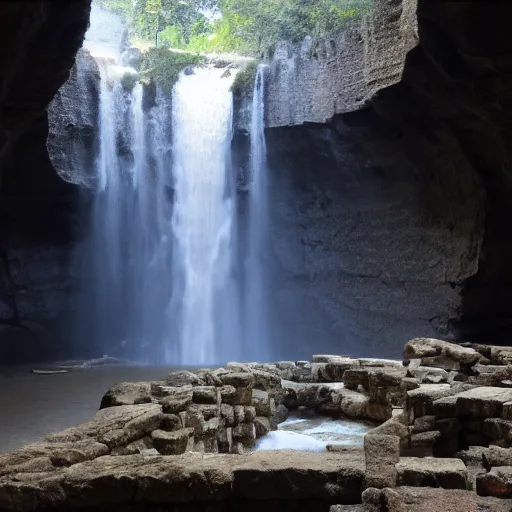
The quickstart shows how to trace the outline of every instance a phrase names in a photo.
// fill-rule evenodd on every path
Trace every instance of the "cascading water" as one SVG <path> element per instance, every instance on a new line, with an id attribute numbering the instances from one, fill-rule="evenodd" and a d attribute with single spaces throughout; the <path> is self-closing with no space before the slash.
<path id="1" fill-rule="evenodd" d="M 264 66 L 259 66 L 256 75 L 253 94 L 250 132 L 251 144 L 251 155 L 250 159 L 251 181 L 249 197 L 246 242 L 247 256 L 246 260 L 244 296 L 245 300 L 244 323 L 245 352 L 253 359 L 266 360 L 268 355 L 268 345 L 269 339 L 266 289 L 265 256 L 264 250 L 267 244 L 269 220 L 268 211 L 267 153 L 264 129 L 265 101 L 265 93 Z"/>
<path id="2" fill-rule="evenodd" d="M 173 318 L 178 321 L 177 329 L 180 363 L 186 365 L 221 362 L 236 355 L 240 340 L 238 336 L 234 268 L 234 209 L 235 205 L 227 158 L 231 133 L 232 97 L 230 90 L 232 79 L 225 76 L 225 69 L 197 68 L 193 74 L 183 74 L 173 90 L 173 137 L 175 196 L 173 223 L 175 250 Z"/>
<path id="3" fill-rule="evenodd" d="M 167 156 L 170 151 L 169 101 L 161 94 L 157 95 L 156 105 L 149 109 L 143 109 L 143 87 L 138 83 L 131 92 L 124 89 L 121 77 L 135 70 L 119 66 L 122 31 L 115 31 L 115 18 L 93 6 L 90 29 L 85 46 L 96 60 L 100 69 L 99 149 L 96 167 L 97 189 L 93 202 L 89 229 L 85 241 L 78 251 L 86 289 L 83 294 L 78 321 L 79 339 L 97 355 L 98 351 L 139 361 L 152 362 L 161 361 L 165 354 L 169 321 L 168 306 L 172 283 L 164 278 L 171 273 L 170 236 L 171 205 L 165 190 L 170 186 L 170 166 Z"/>
<path id="4" fill-rule="evenodd" d="M 123 87 L 122 75 L 135 71 L 119 65 L 123 32 L 97 7 L 93 7 L 90 30 L 86 39 L 86 47 L 97 61 L 100 71 L 99 140 L 96 172 L 97 190 L 94 196 L 88 234 L 78 252 L 86 290 L 81 294 L 79 326 L 81 346 L 91 346 L 90 354 L 97 356 L 99 351 L 135 361 L 204 366 L 236 359 L 267 359 L 267 322 L 264 248 L 268 234 L 266 150 L 264 132 L 264 68 L 259 67 L 255 81 L 251 130 L 251 182 L 247 222 L 243 233 L 238 234 L 236 180 L 230 167 L 230 151 L 233 99 L 230 90 L 235 73 L 212 65 L 182 72 L 170 96 L 158 90 L 155 99 L 146 101 L 144 87 L 138 83 L 131 91 Z M 240 253 L 246 264 L 241 266 Z M 240 252 L 239 237 L 244 247 Z"/>

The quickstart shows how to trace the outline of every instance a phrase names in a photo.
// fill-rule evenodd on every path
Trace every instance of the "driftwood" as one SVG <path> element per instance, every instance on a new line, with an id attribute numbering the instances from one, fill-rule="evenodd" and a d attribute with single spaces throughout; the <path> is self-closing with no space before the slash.
<path id="1" fill-rule="evenodd" d="M 49 375 L 60 374 L 64 374 L 69 372 L 69 370 L 61 369 L 46 370 L 42 370 L 32 369 L 31 372 L 37 375 Z"/>

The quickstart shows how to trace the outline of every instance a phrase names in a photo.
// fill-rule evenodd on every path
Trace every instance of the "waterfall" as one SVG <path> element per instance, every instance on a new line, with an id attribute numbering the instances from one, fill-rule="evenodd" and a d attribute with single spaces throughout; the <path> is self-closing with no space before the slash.
<path id="1" fill-rule="evenodd" d="M 250 160 L 251 182 L 249 198 L 246 243 L 247 256 L 246 261 L 244 329 L 245 337 L 246 352 L 252 359 L 261 360 L 267 360 L 269 338 L 266 287 L 267 281 L 265 259 L 265 249 L 267 245 L 269 232 L 268 204 L 267 161 L 266 143 L 264 130 L 265 100 L 265 93 L 264 66 L 259 66 L 256 75 L 253 94 L 250 132 L 251 148 Z"/>
<path id="2" fill-rule="evenodd" d="M 168 306 L 171 295 L 172 283 L 165 277 L 170 275 L 172 267 L 170 237 L 172 206 L 167 193 L 172 184 L 169 158 L 170 148 L 170 101 L 162 94 L 157 94 L 156 103 L 152 108 L 144 108 L 144 93 L 142 85 L 137 84 L 131 92 L 123 87 L 121 77 L 134 71 L 119 65 L 121 41 L 124 30 L 118 30 L 116 22 L 108 22 L 113 17 L 94 6 L 85 45 L 97 62 L 100 70 L 99 147 L 95 168 L 96 190 L 92 202 L 89 224 L 84 241 L 77 250 L 83 287 L 77 322 L 78 337 L 81 345 L 90 348 L 90 353 L 97 356 L 99 352 L 143 362 L 163 362 L 168 344 L 169 315 Z"/>
<path id="3" fill-rule="evenodd" d="M 182 365 L 202 365 L 223 362 L 234 355 L 238 346 L 236 303 L 233 269 L 235 200 L 232 194 L 227 156 L 231 137 L 232 95 L 230 91 L 232 77 L 225 77 L 225 70 L 207 67 L 196 69 L 192 75 L 183 73 L 173 92 L 173 141 L 175 196 L 173 227 L 175 250 L 173 318 L 176 323 L 176 332 L 179 342 L 179 359 Z"/>

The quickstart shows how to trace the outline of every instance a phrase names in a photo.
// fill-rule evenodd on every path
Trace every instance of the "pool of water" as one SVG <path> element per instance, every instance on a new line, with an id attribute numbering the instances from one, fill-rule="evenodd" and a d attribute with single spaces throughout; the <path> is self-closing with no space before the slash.
<path id="1" fill-rule="evenodd" d="M 111 366 L 105 367 L 89 368 L 85 370 L 53 375 L 32 375 L 30 367 L 0 367 L 0 453 L 12 450 L 39 439 L 47 434 L 58 431 L 88 420 L 98 411 L 102 395 L 114 384 L 119 382 L 156 380 L 163 379 L 169 372 L 177 368 L 138 366 Z"/>
<path id="2" fill-rule="evenodd" d="M 353 448 L 363 447 L 364 436 L 374 425 L 366 422 L 343 419 L 334 419 L 318 416 L 309 411 L 291 416 L 284 422 L 279 425 L 279 429 L 258 441 L 255 449 L 259 451 L 268 450 L 280 450 L 285 449 L 320 452 L 325 450 L 328 445 L 338 445 Z"/>

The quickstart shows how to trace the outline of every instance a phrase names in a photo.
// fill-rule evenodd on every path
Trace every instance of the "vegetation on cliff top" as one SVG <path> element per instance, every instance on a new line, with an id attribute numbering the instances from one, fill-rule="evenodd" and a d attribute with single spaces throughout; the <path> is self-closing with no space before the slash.
<path id="1" fill-rule="evenodd" d="M 132 36 L 153 41 L 158 33 L 161 43 L 173 48 L 199 52 L 235 52 L 252 55 L 258 55 L 281 40 L 299 42 L 306 36 L 324 36 L 342 29 L 370 12 L 374 0 L 112 0 L 97 0 L 100 5 L 120 15 L 131 29 Z"/>
<path id="2" fill-rule="evenodd" d="M 165 92 L 170 92 L 173 86 L 178 80 L 180 72 L 190 65 L 199 65 L 204 60 L 201 56 L 187 52 L 181 52 L 171 51 L 166 48 L 151 48 L 143 54 L 143 58 L 140 73 L 140 82 L 153 81 Z"/>

